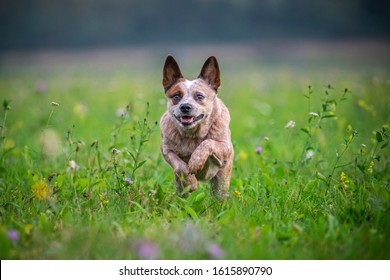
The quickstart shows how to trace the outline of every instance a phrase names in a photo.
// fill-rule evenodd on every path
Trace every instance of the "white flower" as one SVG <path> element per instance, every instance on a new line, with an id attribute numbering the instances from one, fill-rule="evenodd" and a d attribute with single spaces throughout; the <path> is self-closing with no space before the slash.
<path id="1" fill-rule="evenodd" d="M 75 161 L 74 160 L 70 160 L 69 163 L 69 170 L 71 171 L 78 170 L 79 168 Z"/>
<path id="2" fill-rule="evenodd" d="M 318 114 L 314 112 L 310 112 L 309 115 L 313 117 L 319 117 L 319 114 Z"/>
<path id="3" fill-rule="evenodd" d="M 112 149 L 112 154 L 114 155 L 122 153 L 121 152 L 121 151 L 115 148 Z"/>
<path id="4" fill-rule="evenodd" d="M 308 149 L 305 154 L 305 159 L 307 160 L 311 160 L 315 154 L 315 153 L 312 149 Z"/>
<path id="5" fill-rule="evenodd" d="M 286 129 L 294 128 L 296 123 L 292 120 L 290 120 L 285 126 Z"/>
<path id="6" fill-rule="evenodd" d="M 120 117 L 124 117 L 126 114 L 127 113 L 125 109 L 121 108 L 118 108 L 116 112 L 116 116 Z"/>

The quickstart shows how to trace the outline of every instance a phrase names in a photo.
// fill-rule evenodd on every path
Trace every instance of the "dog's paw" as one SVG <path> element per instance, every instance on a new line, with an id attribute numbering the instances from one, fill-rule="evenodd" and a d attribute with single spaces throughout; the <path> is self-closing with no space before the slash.
<path id="1" fill-rule="evenodd" d="M 189 173 L 191 174 L 195 174 L 202 170 L 208 158 L 208 154 L 203 151 L 199 150 L 195 150 L 190 159 L 188 165 Z"/>
<path id="2" fill-rule="evenodd" d="M 178 176 L 187 176 L 189 174 L 189 170 L 188 166 L 184 163 L 177 165 L 174 169 L 174 173 Z"/>
<path id="3" fill-rule="evenodd" d="M 198 182 L 194 175 L 188 175 L 186 178 L 186 183 L 185 181 L 186 186 L 190 186 L 190 192 L 192 192 L 196 190 L 198 185 Z"/>

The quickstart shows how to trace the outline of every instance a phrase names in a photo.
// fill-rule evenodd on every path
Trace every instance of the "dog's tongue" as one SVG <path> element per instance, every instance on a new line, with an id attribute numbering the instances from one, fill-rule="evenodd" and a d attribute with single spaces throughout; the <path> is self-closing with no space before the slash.
<path id="1" fill-rule="evenodd" d="M 185 116 L 183 117 L 181 117 L 181 122 L 186 124 L 190 124 L 192 123 L 194 118 L 193 117 Z"/>

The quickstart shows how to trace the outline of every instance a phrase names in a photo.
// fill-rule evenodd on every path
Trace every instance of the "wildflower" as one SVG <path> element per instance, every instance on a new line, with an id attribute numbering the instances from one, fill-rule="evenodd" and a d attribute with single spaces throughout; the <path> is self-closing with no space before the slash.
<path id="1" fill-rule="evenodd" d="M 127 178 L 127 177 L 122 180 L 125 182 L 126 182 L 130 185 L 134 184 L 132 183 L 134 182 L 130 179 L 132 178 Z"/>
<path id="2" fill-rule="evenodd" d="M 373 174 L 374 162 L 375 161 L 371 161 L 369 165 L 367 170 L 371 176 Z"/>
<path id="3" fill-rule="evenodd" d="M 140 243 L 136 244 L 136 250 L 138 255 L 141 259 L 145 259 L 149 260 L 156 259 L 158 254 L 158 248 L 156 244 L 151 242 L 138 242 Z"/>
<path id="4" fill-rule="evenodd" d="M 341 172 L 340 177 L 340 181 L 341 185 L 345 188 L 347 188 L 349 183 L 350 183 L 350 181 L 346 174 L 343 172 Z"/>
<path id="5" fill-rule="evenodd" d="M 79 167 L 75 161 L 74 160 L 70 160 L 69 163 L 69 169 L 70 171 L 74 171 L 79 169 Z"/>
<path id="6" fill-rule="evenodd" d="M 112 149 L 112 154 L 114 155 L 122 153 L 121 152 L 121 151 L 115 148 Z"/>
<path id="7" fill-rule="evenodd" d="M 59 105 L 59 103 L 53 101 L 52 103 L 51 101 L 51 105 L 54 107 L 58 107 Z"/>
<path id="8" fill-rule="evenodd" d="M 240 151 L 239 154 L 239 159 L 242 160 L 246 160 L 248 158 L 248 154 L 244 151 Z"/>
<path id="9" fill-rule="evenodd" d="M 37 83 L 36 87 L 36 91 L 39 93 L 45 93 L 47 89 L 47 87 L 45 81 L 41 80 L 40 79 Z"/>
<path id="10" fill-rule="evenodd" d="M 219 259 L 223 258 L 224 254 L 224 252 L 222 248 L 219 245 L 215 244 L 211 244 L 207 247 L 207 251 L 210 256 L 214 259 Z"/>
<path id="11" fill-rule="evenodd" d="M 285 126 L 286 129 L 294 128 L 296 123 L 292 120 L 290 120 Z"/>
<path id="12" fill-rule="evenodd" d="M 19 235 L 18 231 L 12 229 L 8 231 L 7 234 L 8 238 L 12 241 L 15 242 L 19 240 Z"/>
<path id="13" fill-rule="evenodd" d="M 315 153 L 314 150 L 310 149 L 308 149 L 305 154 L 305 160 L 310 160 L 314 157 Z"/>
<path id="14" fill-rule="evenodd" d="M 261 154 L 262 152 L 262 148 L 261 147 L 257 147 L 255 150 L 255 151 L 257 154 Z"/>
<path id="15" fill-rule="evenodd" d="M 319 117 L 319 114 L 318 114 L 314 112 L 310 112 L 309 115 L 313 117 Z"/>
<path id="16" fill-rule="evenodd" d="M 239 197 L 237 198 L 241 197 L 241 194 L 238 190 L 234 190 L 233 194 L 237 197 Z"/>
<path id="17" fill-rule="evenodd" d="M 45 200 L 49 198 L 50 193 L 50 189 L 49 187 L 44 181 L 40 180 L 39 179 L 32 187 L 32 191 L 35 198 L 39 200 Z"/>
<path id="18" fill-rule="evenodd" d="M 126 109 L 120 108 L 118 108 L 116 112 L 116 116 L 120 117 L 124 117 L 126 114 Z"/>

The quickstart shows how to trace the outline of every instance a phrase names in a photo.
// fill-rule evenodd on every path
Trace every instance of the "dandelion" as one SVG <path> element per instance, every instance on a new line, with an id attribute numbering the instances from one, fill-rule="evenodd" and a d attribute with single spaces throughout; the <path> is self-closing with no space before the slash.
<path id="1" fill-rule="evenodd" d="M 296 121 L 290 120 L 285 126 L 286 129 L 294 128 L 296 123 L 294 122 Z"/>
<path id="2" fill-rule="evenodd" d="M 237 198 L 241 197 L 241 194 L 238 190 L 234 190 L 233 194 L 237 197 L 239 197 Z"/>
<path id="3" fill-rule="evenodd" d="M 211 258 L 212 257 L 214 259 L 219 259 L 223 258 L 224 254 L 224 252 L 223 250 L 219 245 L 215 244 L 211 244 L 207 247 L 207 251 Z"/>
<path id="4" fill-rule="evenodd" d="M 8 238 L 12 241 L 15 242 L 19 240 L 19 235 L 18 231 L 12 229 L 8 231 L 7 234 Z"/>
<path id="5" fill-rule="evenodd" d="M 262 147 L 257 147 L 255 150 L 255 151 L 257 154 L 261 154 L 262 152 Z"/>
<path id="6" fill-rule="evenodd" d="M 133 184 L 133 180 L 132 182 L 131 178 L 126 178 L 128 177 L 124 178 L 123 177 L 123 181 L 129 183 L 127 184 L 132 185 Z"/>
<path id="7" fill-rule="evenodd" d="M 318 114 L 314 112 L 310 112 L 309 115 L 313 117 L 319 117 L 319 114 Z"/>
<path id="8" fill-rule="evenodd" d="M 39 200 L 45 200 L 49 198 L 50 194 L 50 189 L 46 182 L 40 180 L 33 184 L 32 187 L 32 191 L 35 198 Z"/>
<path id="9" fill-rule="evenodd" d="M 139 258 L 148 260 L 152 260 L 157 258 L 158 252 L 158 248 L 156 244 L 152 242 L 139 242 L 136 246 L 135 248 Z"/>

